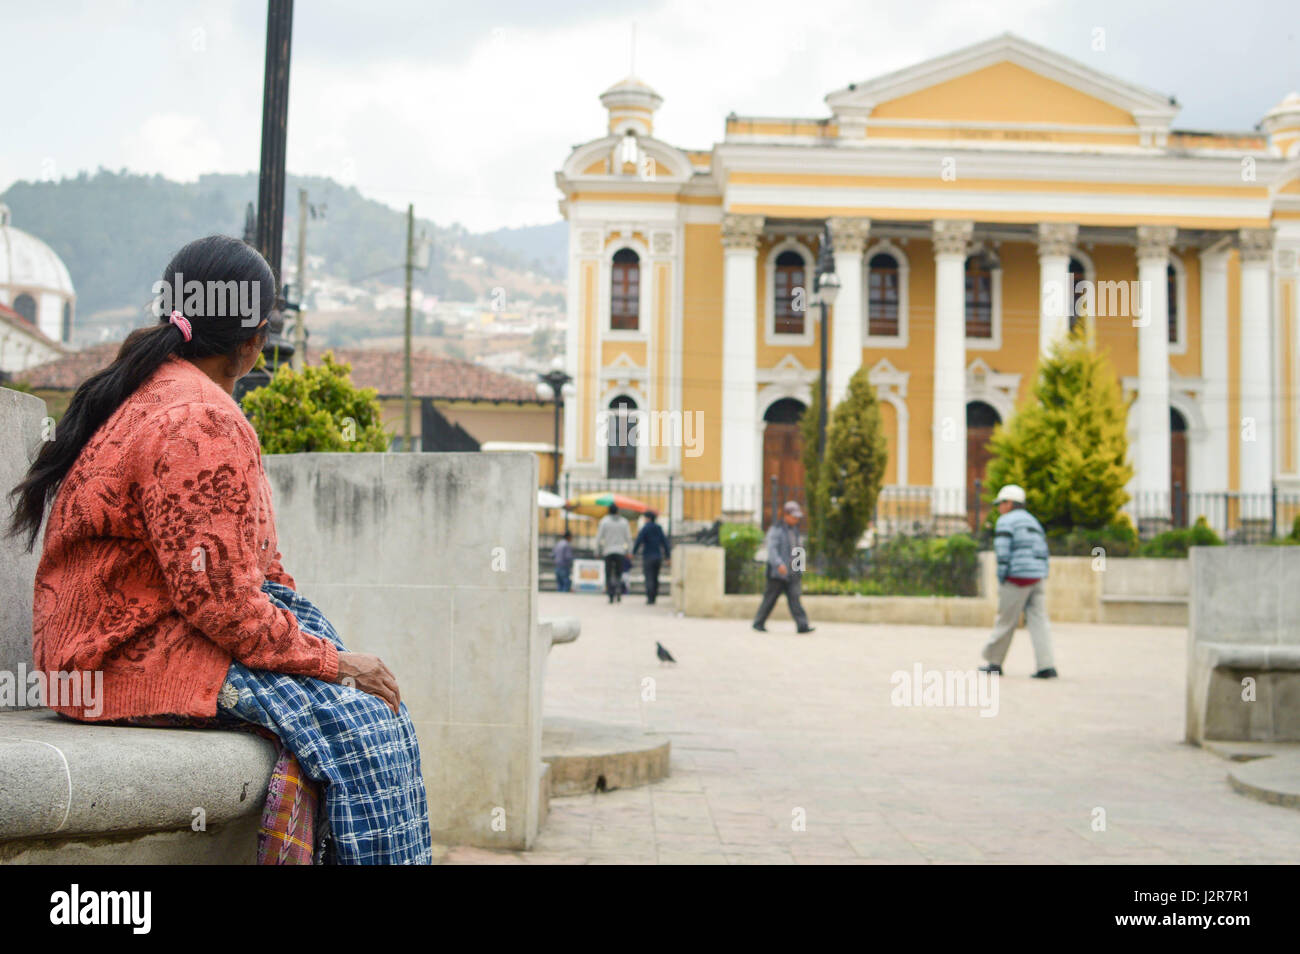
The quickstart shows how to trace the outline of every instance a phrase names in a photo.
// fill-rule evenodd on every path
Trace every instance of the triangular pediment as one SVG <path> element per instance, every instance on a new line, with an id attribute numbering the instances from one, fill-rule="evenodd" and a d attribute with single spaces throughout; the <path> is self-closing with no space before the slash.
<path id="1" fill-rule="evenodd" d="M 1167 130 L 1179 108 L 1170 98 L 1109 75 L 1008 33 L 981 43 L 832 93 L 825 98 L 836 116 L 852 121 L 952 122 L 1009 126 L 1074 125 L 1089 127 L 1137 127 Z"/>

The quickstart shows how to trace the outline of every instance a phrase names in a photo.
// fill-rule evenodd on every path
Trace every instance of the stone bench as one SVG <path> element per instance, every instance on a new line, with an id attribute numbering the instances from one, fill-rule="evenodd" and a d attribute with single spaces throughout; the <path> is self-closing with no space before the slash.
<path id="1" fill-rule="evenodd" d="M 269 741 L 246 732 L 77 725 L 43 708 L 0 714 L 0 863 L 180 863 L 247 864 L 255 862 L 257 830 L 277 751 Z"/>
<path id="2" fill-rule="evenodd" d="M 267 457 L 285 563 L 303 591 L 329 616 L 350 649 L 381 654 L 398 678 L 420 740 L 434 839 L 445 843 L 520 849 L 531 847 L 545 812 L 547 773 L 541 758 L 541 692 L 546 654 L 557 629 L 562 642 L 578 635 L 568 623 L 539 627 L 536 615 L 536 456 L 531 454 L 307 454 Z M 71 724 L 45 709 L 0 709 L 0 862 L 230 863 L 255 861 L 256 833 L 276 753 L 270 742 L 240 731 L 127 728 Z M 14 539 L 0 537 L 0 672 L 31 671 L 32 594 L 38 552 L 28 554 Z M 40 436 L 46 407 L 38 398 L 0 387 L 0 491 L 21 480 Z"/>
<path id="3" fill-rule="evenodd" d="M 276 754 L 271 742 L 246 732 L 112 727 L 76 724 L 44 708 L 17 707 L 0 709 L 0 863 L 254 863 L 257 829 Z M 39 545 L 29 554 L 16 539 L 0 536 L 0 670 L 14 679 L 33 669 L 31 648 L 32 596 Z M 36 397 L 0 387 L 0 431 L 7 435 L 0 447 L 0 494 L 4 494 L 20 480 L 40 439 L 46 405 Z"/>
<path id="4" fill-rule="evenodd" d="M 1274 546 L 1193 547 L 1189 556 L 1192 579 L 1187 664 L 1186 737 L 1196 744 L 1211 741 L 1300 742 L 1300 548 Z"/>

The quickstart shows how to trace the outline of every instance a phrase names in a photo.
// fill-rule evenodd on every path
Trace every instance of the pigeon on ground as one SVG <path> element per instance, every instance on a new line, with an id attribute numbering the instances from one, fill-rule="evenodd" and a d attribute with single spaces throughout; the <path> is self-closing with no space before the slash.
<path id="1" fill-rule="evenodd" d="M 656 641 L 656 650 L 658 659 L 663 663 L 676 663 L 676 661 L 669 651 L 660 643 Z"/>

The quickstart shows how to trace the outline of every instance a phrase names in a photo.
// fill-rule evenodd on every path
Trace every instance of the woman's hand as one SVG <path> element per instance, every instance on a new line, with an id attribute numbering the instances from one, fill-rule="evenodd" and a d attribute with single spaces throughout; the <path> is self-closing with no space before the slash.
<path id="1" fill-rule="evenodd" d="M 341 652 L 338 656 L 338 683 L 350 686 L 382 698 L 397 715 L 401 701 L 400 692 L 395 677 L 379 657 L 371 654 L 347 652 Z"/>

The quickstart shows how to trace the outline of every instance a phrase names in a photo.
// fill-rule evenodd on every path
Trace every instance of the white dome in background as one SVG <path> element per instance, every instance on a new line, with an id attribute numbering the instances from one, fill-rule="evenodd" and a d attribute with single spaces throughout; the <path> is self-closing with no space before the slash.
<path id="1" fill-rule="evenodd" d="M 56 253 L 43 241 L 12 225 L 9 207 L 0 202 L 0 302 L 34 323 L 48 337 L 66 344 L 71 336 L 71 324 L 76 294 L 68 269 Z"/>

